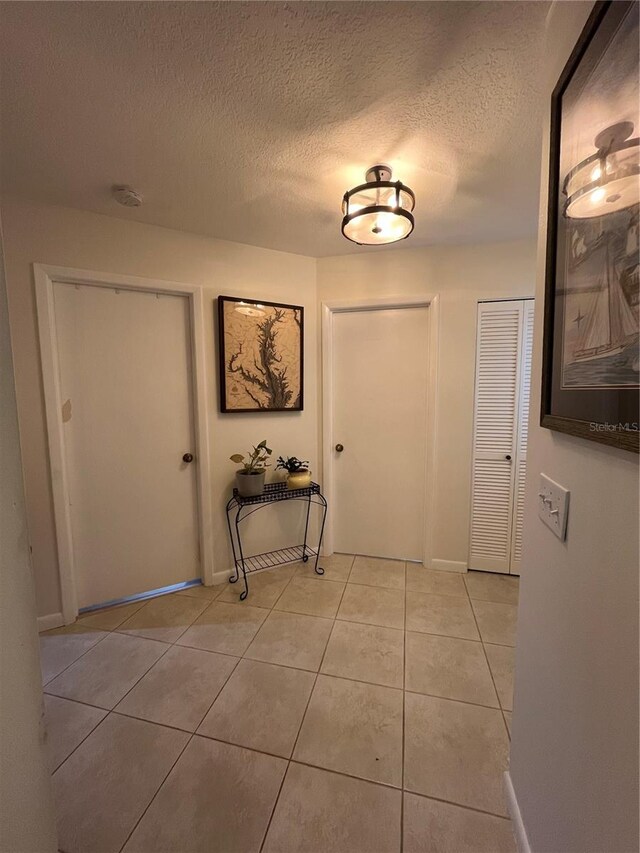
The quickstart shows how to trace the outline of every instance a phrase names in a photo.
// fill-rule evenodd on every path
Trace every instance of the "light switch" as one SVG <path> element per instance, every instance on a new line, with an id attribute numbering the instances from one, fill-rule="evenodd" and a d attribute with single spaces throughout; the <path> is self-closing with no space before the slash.
<path id="1" fill-rule="evenodd" d="M 538 495 L 538 515 L 543 521 L 555 534 L 560 539 L 564 541 L 566 534 L 570 491 L 541 473 Z"/>

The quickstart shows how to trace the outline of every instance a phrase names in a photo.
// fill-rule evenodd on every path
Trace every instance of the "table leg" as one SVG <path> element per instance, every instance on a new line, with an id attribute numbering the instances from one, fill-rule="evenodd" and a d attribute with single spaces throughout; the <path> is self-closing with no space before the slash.
<path id="1" fill-rule="evenodd" d="M 227 505 L 226 511 L 227 523 L 232 550 L 234 570 L 235 572 L 234 576 L 229 578 L 229 583 L 235 583 L 239 580 L 238 562 L 234 538 L 230 518 L 230 514 L 231 510 L 235 504 L 235 502 L 232 498 Z"/>
<path id="2" fill-rule="evenodd" d="M 321 527 L 314 568 L 316 573 L 320 575 L 324 574 L 324 569 L 318 565 L 319 560 L 327 513 L 328 506 L 326 500 L 322 494 L 317 495 L 323 508 Z"/>
<path id="3" fill-rule="evenodd" d="M 303 545 L 302 560 L 305 564 L 308 561 L 309 557 L 306 551 L 307 545 L 307 540 L 309 521 L 311 502 L 311 492 L 308 497 L 306 516 L 304 536 Z"/>
<path id="4" fill-rule="evenodd" d="M 237 512 L 235 521 L 236 533 L 240 558 L 240 564 L 242 569 L 244 584 L 244 589 L 240 595 L 240 599 L 241 601 L 245 600 L 248 594 L 248 584 L 245 565 L 239 526 L 241 511 L 241 507 L 239 507 Z M 238 573 L 238 568 L 236 563 L 236 573 Z"/>

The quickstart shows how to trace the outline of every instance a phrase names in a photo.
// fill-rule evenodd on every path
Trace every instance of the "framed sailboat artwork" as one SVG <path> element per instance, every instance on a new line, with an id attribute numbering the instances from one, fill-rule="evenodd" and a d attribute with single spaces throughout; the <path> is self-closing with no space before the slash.
<path id="1" fill-rule="evenodd" d="M 541 419 L 541 426 L 632 451 L 639 451 L 639 307 L 640 119 L 638 80 L 639 42 L 637 2 L 597 2 L 552 95 Z"/>

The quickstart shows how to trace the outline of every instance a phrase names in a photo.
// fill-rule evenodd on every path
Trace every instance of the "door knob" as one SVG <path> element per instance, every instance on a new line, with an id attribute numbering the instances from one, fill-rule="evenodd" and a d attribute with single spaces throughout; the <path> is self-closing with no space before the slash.
<path id="1" fill-rule="evenodd" d="M 512 457 L 510 454 L 506 454 L 508 455 L 505 455 L 505 459 L 508 461 L 511 461 Z"/>
<path id="2" fill-rule="evenodd" d="M 185 453 L 182 458 L 183 462 L 187 463 L 191 463 L 192 462 L 194 457 L 191 453 Z"/>
<path id="3" fill-rule="evenodd" d="M 335 449 L 336 451 L 340 453 L 341 452 L 345 449 L 344 448 L 342 444 L 336 444 Z"/>

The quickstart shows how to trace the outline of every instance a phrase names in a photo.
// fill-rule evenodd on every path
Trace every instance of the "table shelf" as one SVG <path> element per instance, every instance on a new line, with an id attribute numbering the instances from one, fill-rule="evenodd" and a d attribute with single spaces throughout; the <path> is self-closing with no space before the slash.
<path id="1" fill-rule="evenodd" d="M 235 574 L 229 578 L 229 583 L 236 583 L 242 575 L 245 587 L 239 598 L 245 600 L 249 592 L 247 576 L 278 566 L 300 561 L 305 563 L 313 558 L 315 572 L 320 575 L 324 574 L 324 569 L 318 564 L 327 511 L 327 503 L 318 484 L 314 483 L 307 487 L 299 489 L 288 489 L 285 482 L 267 484 L 264 491 L 261 495 L 250 497 L 241 496 L 235 488 L 226 508 L 228 526 L 233 555 Z M 303 543 L 250 556 L 244 556 L 240 526 L 241 522 L 256 511 L 266 506 L 291 500 L 301 500 L 307 503 Z M 322 510 L 322 520 L 317 548 L 312 548 L 307 543 L 311 504 L 320 506 Z M 231 517 L 235 512 L 235 517 L 233 526 Z"/>
<path id="2" fill-rule="evenodd" d="M 299 545 L 286 548 L 270 551 L 244 558 L 245 570 L 248 574 L 255 574 L 268 569 L 287 564 L 299 561 L 308 562 L 310 557 L 316 557 L 317 551 L 309 546 Z M 242 568 L 240 559 L 239 564 L 238 568 Z"/>
<path id="3" fill-rule="evenodd" d="M 262 494 L 257 496 L 247 497 L 240 495 L 236 487 L 233 490 L 233 495 L 232 499 L 242 506 L 270 503 L 286 500 L 298 499 L 320 494 L 320 486 L 314 482 L 308 487 L 297 489 L 288 489 L 286 482 L 267 483 Z"/>

